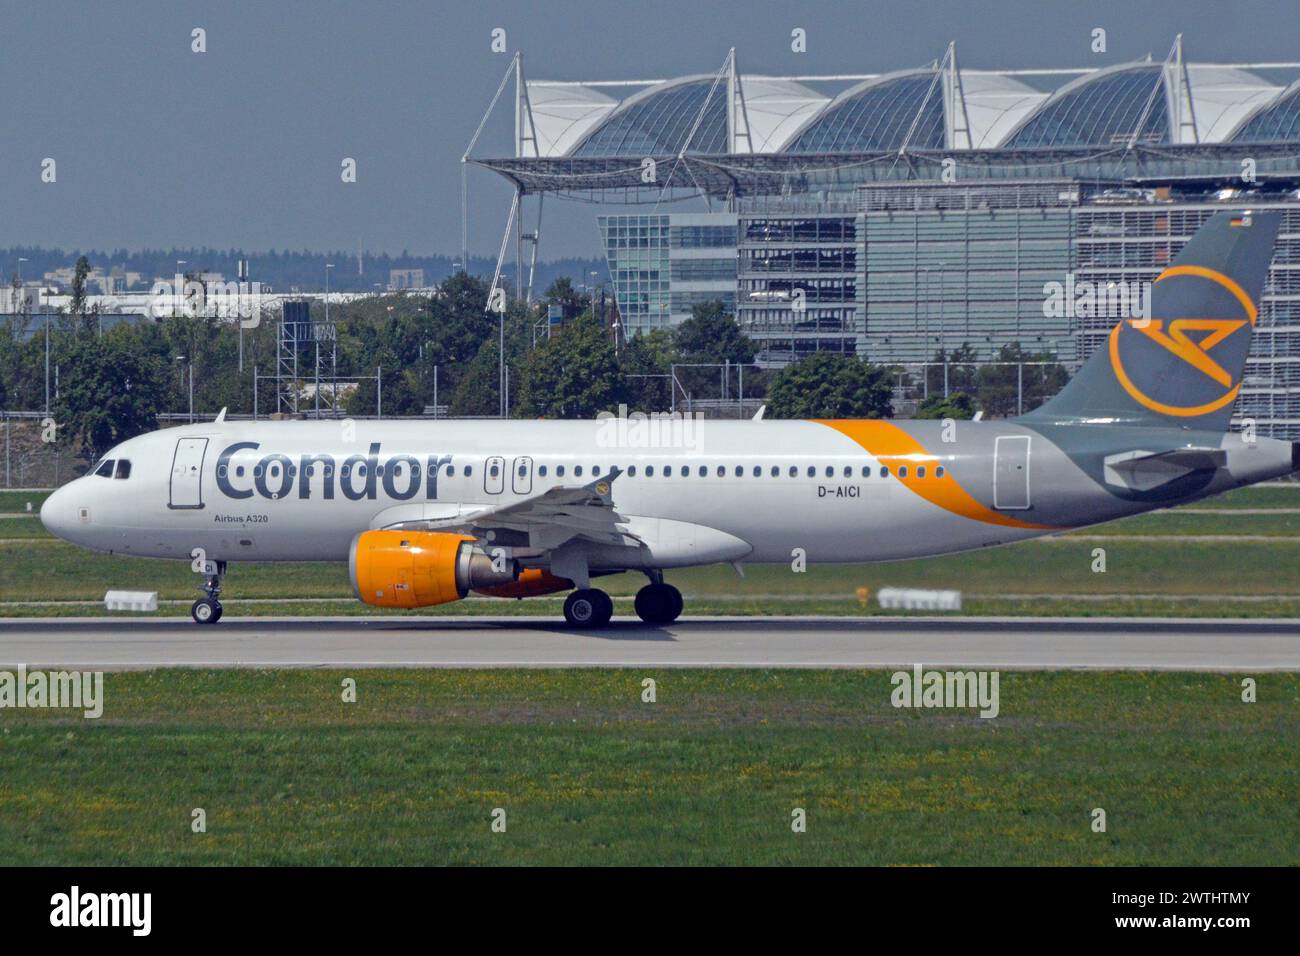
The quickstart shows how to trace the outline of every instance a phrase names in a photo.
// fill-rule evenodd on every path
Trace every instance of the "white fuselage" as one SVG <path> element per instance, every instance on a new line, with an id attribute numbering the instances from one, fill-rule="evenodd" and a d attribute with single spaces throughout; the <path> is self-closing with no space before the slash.
<path id="1" fill-rule="evenodd" d="M 581 486 L 621 468 L 610 492 L 619 518 L 651 547 L 643 560 L 664 567 L 719 561 L 789 562 L 798 548 L 810 563 L 879 561 L 946 553 L 1023 539 L 1054 529 L 1014 521 L 993 524 L 953 512 L 934 500 L 928 482 L 985 483 L 995 464 L 978 456 L 964 458 L 956 446 L 922 454 L 875 454 L 831 427 L 808 421 L 701 422 L 689 434 L 665 432 L 656 439 L 594 421 L 457 421 L 274 422 L 206 423 L 167 429 L 121 443 L 105 459 L 130 461 L 130 477 L 119 479 L 90 474 L 65 486 L 48 501 L 41 518 L 61 537 L 92 549 L 139 556 L 189 558 L 200 548 L 209 559 L 224 561 L 345 561 L 355 534 L 409 520 L 441 520 L 534 496 L 556 485 Z M 698 535 L 693 547 L 676 548 L 674 540 L 683 525 L 720 533 Z"/>

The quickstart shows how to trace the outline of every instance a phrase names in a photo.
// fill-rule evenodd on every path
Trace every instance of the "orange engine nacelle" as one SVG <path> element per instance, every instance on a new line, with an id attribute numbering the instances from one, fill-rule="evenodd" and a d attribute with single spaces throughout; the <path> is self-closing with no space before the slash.
<path id="1" fill-rule="evenodd" d="M 451 602 L 464 598 L 470 589 L 512 585 L 520 575 L 512 560 L 505 569 L 498 569 L 489 555 L 475 548 L 475 539 L 465 535 L 437 532 L 374 530 L 361 533 L 354 540 L 350 551 L 349 566 L 352 587 L 358 599 L 369 605 L 392 608 L 419 608 Z"/>
<path id="2" fill-rule="evenodd" d="M 475 589 L 478 593 L 489 596 L 503 598 L 527 598 L 571 589 L 575 586 L 571 580 L 553 575 L 547 569 L 523 569 L 515 581 L 499 585 Z"/>

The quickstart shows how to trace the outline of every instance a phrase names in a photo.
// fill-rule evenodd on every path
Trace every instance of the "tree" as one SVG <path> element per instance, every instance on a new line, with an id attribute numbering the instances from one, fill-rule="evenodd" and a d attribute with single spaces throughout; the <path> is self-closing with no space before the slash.
<path id="1" fill-rule="evenodd" d="M 615 358 L 613 346 L 604 328 L 588 313 L 566 324 L 562 331 L 534 349 L 523 363 L 515 411 L 520 417 L 593 418 L 601 411 L 612 411 L 627 400 L 627 392 Z"/>
<path id="2" fill-rule="evenodd" d="M 1069 377 L 1065 368 L 1055 361 L 1055 356 L 1050 353 L 1028 353 L 1017 343 L 1010 343 L 1000 349 L 995 361 L 1002 364 L 985 365 L 978 370 L 977 403 L 990 417 L 1009 417 L 1036 408 L 1063 388 Z M 1018 401 L 1022 387 L 1023 399 Z"/>
<path id="3" fill-rule="evenodd" d="M 674 329 L 673 341 L 678 363 L 687 366 L 678 370 L 678 376 L 683 388 L 693 396 L 721 395 L 720 376 L 725 373 L 723 368 L 689 367 L 715 365 L 750 366 L 757 351 L 757 345 L 742 333 L 733 316 L 724 311 L 723 303 L 717 300 L 692 307 L 692 316 Z"/>
<path id="4" fill-rule="evenodd" d="M 82 314 L 85 309 L 86 297 L 86 278 L 91 270 L 87 257 L 82 255 L 76 261 L 71 287 L 71 296 L 69 306 L 69 312 L 76 315 Z"/>
<path id="5" fill-rule="evenodd" d="M 669 329 L 656 329 L 631 338 L 624 347 L 620 359 L 620 365 L 625 381 L 629 408 L 647 413 L 668 411 L 672 406 L 671 367 L 674 359 L 673 336 Z"/>
<path id="6" fill-rule="evenodd" d="M 913 417 L 917 419 L 971 419 L 975 412 L 975 402 L 971 395 L 965 392 L 952 392 L 947 398 L 940 393 L 933 394 L 922 403 Z"/>
<path id="7" fill-rule="evenodd" d="M 575 317 L 590 308 L 590 297 L 580 294 L 573 286 L 571 279 L 565 275 L 555 279 L 547 289 L 543 297 L 550 305 L 557 305 L 561 307 L 563 319 L 569 319 Z"/>
<path id="8" fill-rule="evenodd" d="M 64 344 L 60 361 L 62 370 L 58 402 L 54 411 L 59 430 L 94 460 L 100 457 L 116 443 L 157 428 L 157 413 L 163 409 L 167 391 L 165 380 L 167 370 L 159 355 L 128 328 L 119 325 L 101 337 L 79 336 Z"/>
<path id="9" fill-rule="evenodd" d="M 725 312 L 722 301 L 714 301 L 692 307 L 692 316 L 677 327 L 674 333 L 674 345 L 681 362 L 750 365 L 757 351 L 757 344 L 743 334 L 733 316 Z"/>
<path id="10" fill-rule="evenodd" d="M 946 354 L 944 348 L 937 351 L 926 371 L 927 393 L 932 396 L 936 393 L 968 392 L 973 394 L 976 387 L 976 353 L 970 343 L 964 343 L 958 348 Z M 945 357 L 947 374 L 945 383 Z"/>
<path id="11" fill-rule="evenodd" d="M 892 390 L 889 370 L 841 353 L 817 352 L 784 368 L 777 374 L 769 392 L 768 412 L 772 418 L 885 418 L 892 416 Z"/>

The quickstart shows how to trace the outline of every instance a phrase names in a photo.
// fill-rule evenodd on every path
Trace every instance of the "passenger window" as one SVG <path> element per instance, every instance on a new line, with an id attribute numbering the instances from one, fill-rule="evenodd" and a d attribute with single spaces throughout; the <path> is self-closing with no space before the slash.
<path id="1" fill-rule="evenodd" d="M 717 468 L 717 477 L 725 477 L 725 466 L 719 465 Z"/>
<path id="2" fill-rule="evenodd" d="M 789 466 L 789 477 L 793 478 L 797 476 L 797 466 Z"/>
<path id="3" fill-rule="evenodd" d="M 445 470 L 445 475 L 449 478 L 454 477 L 455 471 L 454 466 L 448 465 Z"/>
<path id="4" fill-rule="evenodd" d="M 548 466 L 544 465 L 540 465 L 538 471 L 540 477 L 546 477 L 548 473 Z"/>
<path id="5" fill-rule="evenodd" d="M 574 473 L 576 477 L 581 477 L 584 471 L 583 466 L 577 465 L 574 469 Z M 522 467 L 520 471 L 521 476 L 525 473 Z"/>
<path id="6" fill-rule="evenodd" d="M 943 478 L 945 474 L 945 469 L 943 466 L 939 466 L 936 468 L 935 475 L 936 478 Z"/>
<path id="7" fill-rule="evenodd" d="M 917 466 L 917 478 L 926 478 L 926 470 L 925 466 Z"/>
<path id="8" fill-rule="evenodd" d="M 812 478 L 816 477 L 816 471 L 815 466 L 808 466 L 807 471 L 807 477 Z"/>
<path id="9" fill-rule="evenodd" d="M 645 471 L 645 475 L 648 477 L 654 477 L 654 465 L 647 465 Z"/>
<path id="10" fill-rule="evenodd" d="M 845 478 L 852 478 L 852 466 L 845 466 L 843 473 Z"/>
<path id="11" fill-rule="evenodd" d="M 106 459 L 100 463 L 94 474 L 101 477 L 111 478 L 113 474 L 115 461 Z"/>
<path id="12" fill-rule="evenodd" d="M 734 470 L 735 478 L 743 477 L 743 466 L 737 465 Z"/>
<path id="13" fill-rule="evenodd" d="M 498 476 L 499 472 L 499 468 L 497 464 L 493 464 L 490 468 L 490 476 L 494 478 Z"/>
<path id="14" fill-rule="evenodd" d="M 834 475 L 834 470 L 832 466 L 826 466 L 825 471 L 825 478 L 832 478 Z"/>
<path id="15" fill-rule="evenodd" d="M 672 466 L 664 466 L 662 472 L 664 477 L 671 477 L 672 473 Z"/>
<path id="16" fill-rule="evenodd" d="M 908 470 L 907 466 L 900 466 L 898 470 L 898 478 L 907 478 Z"/>
<path id="17" fill-rule="evenodd" d="M 707 477 L 707 466 L 700 465 L 698 469 L 698 473 L 699 477 Z"/>
<path id="18" fill-rule="evenodd" d="M 689 476 L 689 466 L 683 465 L 680 469 L 680 476 L 684 478 Z"/>
<path id="19" fill-rule="evenodd" d="M 627 470 L 629 477 L 636 477 L 636 465 L 630 465 Z"/>
<path id="20" fill-rule="evenodd" d="M 463 469 L 463 476 L 468 477 L 472 476 L 472 465 L 466 465 Z"/>
<path id="21" fill-rule="evenodd" d="M 245 467 L 241 465 L 236 466 L 235 473 L 237 477 L 243 477 L 245 474 Z"/>
<path id="22" fill-rule="evenodd" d="M 773 465 L 770 471 L 771 477 L 779 477 L 779 466 Z"/>
<path id="23" fill-rule="evenodd" d="M 871 474 L 871 470 L 870 466 L 862 466 L 862 478 L 870 478 Z"/>
<path id="24" fill-rule="evenodd" d="M 564 465 L 558 465 L 556 469 L 556 477 L 565 477 L 565 470 L 566 470 Z"/>
<path id="25" fill-rule="evenodd" d="M 880 477 L 885 478 L 889 477 L 889 467 L 882 466 L 880 469 Z"/>
<path id="26" fill-rule="evenodd" d="M 601 474 L 601 466 L 596 465 L 592 469 L 592 475 L 595 477 L 599 477 Z"/>

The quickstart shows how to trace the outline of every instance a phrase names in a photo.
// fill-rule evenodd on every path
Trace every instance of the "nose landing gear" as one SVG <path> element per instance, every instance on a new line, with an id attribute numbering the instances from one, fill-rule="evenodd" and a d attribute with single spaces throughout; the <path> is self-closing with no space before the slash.
<path id="1" fill-rule="evenodd" d="M 224 609 L 218 599 L 221 591 L 221 577 L 226 573 L 226 561 L 216 562 L 216 573 L 205 576 L 205 583 L 200 589 L 205 593 L 206 597 L 196 600 L 191 607 L 191 614 L 194 621 L 199 624 L 216 624 L 221 618 Z"/>

